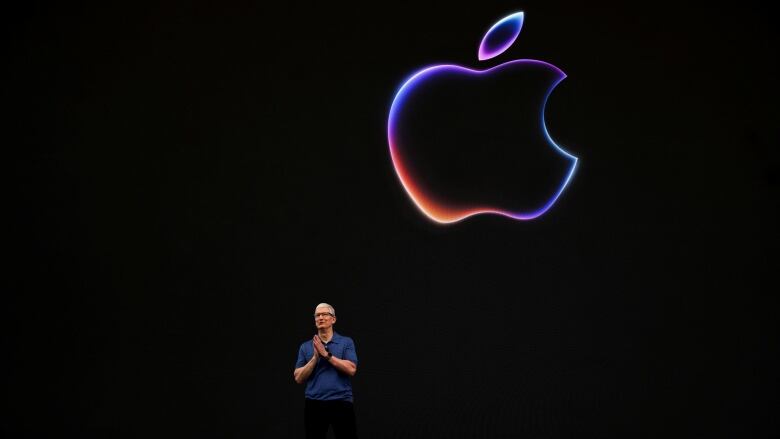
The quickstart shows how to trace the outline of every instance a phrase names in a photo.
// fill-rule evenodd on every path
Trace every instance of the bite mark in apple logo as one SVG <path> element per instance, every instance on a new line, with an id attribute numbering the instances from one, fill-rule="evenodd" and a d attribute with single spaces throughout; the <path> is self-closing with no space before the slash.
<path id="1" fill-rule="evenodd" d="M 553 141 L 547 129 L 544 118 L 545 107 L 552 91 L 566 76 L 559 68 L 546 62 L 532 59 L 515 59 L 484 70 L 475 70 L 457 65 L 433 65 L 415 72 L 399 89 L 392 102 L 388 118 L 388 141 L 392 163 L 403 188 L 420 211 L 433 221 L 444 224 L 457 222 L 476 214 L 498 214 L 517 220 L 529 220 L 541 216 L 553 206 L 570 182 L 577 166 L 578 158 L 567 152 Z M 523 177 L 505 151 L 507 144 L 516 149 L 543 145 L 544 160 L 553 160 L 560 171 L 543 173 L 543 178 L 555 180 L 542 189 L 529 189 L 538 178 Z M 510 47 L 520 33 L 524 19 L 524 12 L 517 12 L 498 21 L 487 31 L 478 49 L 478 60 L 483 61 L 496 57 Z M 470 184 L 464 189 L 453 189 L 446 178 L 453 175 L 466 176 L 469 182 L 482 182 L 475 175 L 497 172 L 495 162 L 504 174 L 499 191 L 513 194 L 496 196 L 484 194 L 491 191 L 496 192 L 495 185 L 490 187 Z M 528 108 L 525 117 L 516 118 L 505 111 L 490 113 L 491 102 L 487 102 L 485 89 L 499 85 L 502 93 L 491 99 L 505 101 L 518 108 Z M 455 115 L 454 119 L 433 128 L 429 115 L 441 113 L 442 106 Z M 456 172 L 447 168 L 458 154 L 467 154 Z M 480 159 L 480 155 L 491 155 L 492 165 Z M 496 138 L 500 140 L 503 151 L 495 151 Z M 535 164 L 521 163 L 532 170 Z M 463 147 L 464 140 L 473 143 Z M 499 135 L 494 132 L 503 130 L 505 134 Z M 475 127 L 473 123 L 487 125 Z M 452 149 L 460 144 L 459 150 Z M 490 114 L 489 120 L 483 114 Z"/>

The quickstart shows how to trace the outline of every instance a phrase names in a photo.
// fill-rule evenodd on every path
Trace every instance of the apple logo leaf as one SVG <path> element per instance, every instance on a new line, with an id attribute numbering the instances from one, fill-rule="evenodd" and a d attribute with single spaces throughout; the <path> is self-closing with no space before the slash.
<path id="1" fill-rule="evenodd" d="M 491 27 L 484 36 L 479 47 L 478 54 L 478 59 L 481 61 L 489 59 L 499 55 L 508 49 L 514 42 L 520 33 L 524 19 L 524 12 L 521 11 L 502 18 Z"/>

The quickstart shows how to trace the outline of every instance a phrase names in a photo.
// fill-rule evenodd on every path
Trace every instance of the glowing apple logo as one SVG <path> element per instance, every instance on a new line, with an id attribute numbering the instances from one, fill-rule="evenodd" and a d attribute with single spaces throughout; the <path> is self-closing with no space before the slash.
<path id="1" fill-rule="evenodd" d="M 548 97 L 557 84 L 567 76 L 559 69 L 546 62 L 528 59 L 515 59 L 481 71 L 455 65 L 435 65 L 417 71 L 400 88 L 393 100 L 388 117 L 388 140 L 392 162 L 402 185 L 416 206 L 428 217 L 437 223 L 453 223 L 477 214 L 492 213 L 520 220 L 527 220 L 539 217 L 552 207 L 567 186 L 575 171 L 578 159 L 565 151 L 552 140 L 545 125 L 544 112 Z M 523 25 L 524 12 L 517 12 L 498 21 L 486 33 L 479 47 L 478 60 L 485 61 L 500 55 L 515 41 Z"/>

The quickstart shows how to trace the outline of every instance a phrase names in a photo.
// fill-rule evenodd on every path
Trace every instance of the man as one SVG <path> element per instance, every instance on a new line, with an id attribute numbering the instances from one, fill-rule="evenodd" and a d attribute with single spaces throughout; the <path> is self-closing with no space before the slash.
<path id="1" fill-rule="evenodd" d="M 350 377 L 355 375 L 357 368 L 357 358 L 353 340 L 334 332 L 333 326 L 336 322 L 335 308 L 326 303 L 322 303 L 316 306 L 314 316 L 317 333 L 313 338 L 302 343 L 299 349 L 294 378 L 297 384 L 306 383 L 304 419 L 307 439 L 325 439 L 329 425 L 333 427 L 335 437 L 339 439 L 356 439 L 356 431 L 352 391 Z"/>

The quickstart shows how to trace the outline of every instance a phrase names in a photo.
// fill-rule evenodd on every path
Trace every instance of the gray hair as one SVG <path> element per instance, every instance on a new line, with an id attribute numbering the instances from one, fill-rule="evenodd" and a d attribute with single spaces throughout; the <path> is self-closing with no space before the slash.
<path id="1" fill-rule="evenodd" d="M 316 309 L 322 307 L 326 307 L 330 309 L 330 313 L 335 317 L 336 315 L 335 308 L 329 304 L 327 303 L 320 303 L 315 307 L 315 311 L 316 313 Z"/>

